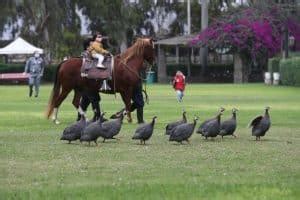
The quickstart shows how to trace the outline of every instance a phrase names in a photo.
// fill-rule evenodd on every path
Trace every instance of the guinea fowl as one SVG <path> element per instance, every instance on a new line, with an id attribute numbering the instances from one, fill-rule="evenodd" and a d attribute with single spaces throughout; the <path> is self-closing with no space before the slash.
<path id="1" fill-rule="evenodd" d="M 124 117 L 125 114 L 126 116 L 126 111 L 124 111 L 119 117 L 119 118 L 109 121 L 106 121 L 102 123 L 102 129 L 100 134 L 101 135 L 99 136 L 103 138 L 103 142 L 105 142 L 106 139 L 117 139 L 113 137 L 115 136 L 120 132 L 122 125 Z"/>
<path id="2" fill-rule="evenodd" d="M 220 125 L 221 115 L 223 114 L 224 108 L 221 108 L 218 114 L 215 118 L 207 120 L 203 123 L 200 126 L 197 131 L 197 133 L 199 133 L 207 139 L 209 137 L 214 138 L 212 137 L 216 137 L 219 134 L 220 130 Z"/>
<path id="3" fill-rule="evenodd" d="M 236 116 L 236 112 L 239 111 L 235 108 L 233 108 L 232 111 L 232 118 L 224 121 L 221 124 L 221 126 L 219 135 L 221 135 L 223 139 L 223 136 L 231 135 L 235 137 L 237 136 L 235 135 L 234 134 L 235 131 L 237 126 Z"/>
<path id="4" fill-rule="evenodd" d="M 196 125 L 196 123 L 198 119 L 196 116 L 193 123 L 187 123 L 181 124 L 177 126 L 171 131 L 169 141 L 174 141 L 178 142 L 182 144 L 182 141 L 187 141 L 189 144 L 189 139 L 193 133 Z"/>
<path id="5" fill-rule="evenodd" d="M 260 137 L 263 137 L 269 129 L 271 125 L 270 117 L 269 112 L 270 107 L 268 105 L 265 109 L 265 113 L 264 116 L 260 115 L 261 116 L 258 116 L 251 121 L 249 127 L 252 127 L 252 136 L 256 136 L 256 140 L 260 140 Z"/>
<path id="6" fill-rule="evenodd" d="M 173 129 L 177 126 L 182 124 L 187 123 L 186 112 L 187 111 L 183 111 L 182 115 L 182 119 L 178 120 L 179 121 L 172 122 L 168 124 L 167 123 L 166 129 L 166 133 L 164 134 L 169 135 L 170 135 L 170 134 L 172 130 Z"/>
<path id="7" fill-rule="evenodd" d="M 98 145 L 97 140 L 101 133 L 103 129 L 102 126 L 102 119 L 105 113 L 102 113 L 100 118 L 96 121 L 91 123 L 87 126 L 85 128 L 82 133 L 82 134 L 80 138 L 80 142 L 86 141 L 87 142 L 88 142 L 90 146 L 90 142 L 92 141 L 95 142 L 96 145 Z"/>
<path id="8" fill-rule="evenodd" d="M 221 107 L 217 116 L 213 118 L 207 120 L 202 123 L 199 127 L 197 131 L 197 133 L 202 135 L 205 136 L 204 133 L 204 131 L 207 131 L 207 126 L 210 125 L 211 127 L 211 123 L 212 121 L 215 122 L 219 115 L 219 114 L 224 112 L 225 110 L 225 108 Z"/>
<path id="9" fill-rule="evenodd" d="M 151 123 L 143 124 L 138 127 L 135 132 L 134 136 L 131 138 L 135 140 L 140 140 L 141 145 L 142 144 L 145 144 L 145 141 L 149 139 L 150 139 L 151 135 L 152 137 L 155 121 L 157 117 L 155 116 L 154 116 Z"/>
<path id="10" fill-rule="evenodd" d="M 80 139 L 83 129 L 85 128 L 87 124 L 86 119 L 84 115 L 81 115 L 81 116 L 80 120 L 69 126 L 64 129 L 63 134 L 60 139 L 61 140 L 68 140 L 70 145 L 71 141 L 76 141 L 74 140 Z"/>

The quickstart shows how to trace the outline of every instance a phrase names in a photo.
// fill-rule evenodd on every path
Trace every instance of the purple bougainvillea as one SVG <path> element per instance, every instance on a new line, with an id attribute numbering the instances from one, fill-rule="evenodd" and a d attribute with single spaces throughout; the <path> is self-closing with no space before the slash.
<path id="1" fill-rule="evenodd" d="M 271 8 L 266 9 L 258 8 L 244 8 L 240 9 L 235 12 L 225 14 L 216 20 L 205 30 L 198 35 L 191 41 L 191 45 L 201 45 L 209 47 L 210 49 L 223 48 L 230 48 L 232 52 L 236 52 L 248 56 L 249 58 L 256 59 L 262 56 L 271 56 L 280 51 L 284 28 L 287 22 L 290 30 L 290 34 L 294 35 L 296 41 L 300 39 L 300 26 L 296 21 L 287 19 L 283 12 L 279 7 L 274 6 Z"/>

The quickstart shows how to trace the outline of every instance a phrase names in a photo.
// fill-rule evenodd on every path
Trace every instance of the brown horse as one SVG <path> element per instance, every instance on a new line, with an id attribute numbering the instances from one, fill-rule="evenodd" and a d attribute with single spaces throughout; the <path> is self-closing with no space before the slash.
<path id="1" fill-rule="evenodd" d="M 136 42 L 123 53 L 114 57 L 114 68 L 112 74 L 112 79 L 109 83 L 110 87 L 114 89 L 113 93 L 120 93 L 126 109 L 129 123 L 132 121 L 130 113 L 131 101 L 134 88 L 138 85 L 141 80 L 140 73 L 144 68 L 144 61 L 146 61 L 152 65 L 155 57 L 153 40 L 149 38 L 138 38 Z M 52 118 L 55 123 L 59 123 L 57 119 L 58 109 L 60 105 L 70 92 L 74 89 L 74 95 L 72 103 L 78 110 L 82 90 L 84 91 L 98 92 L 101 85 L 101 82 L 97 80 L 93 80 L 81 77 L 81 73 L 80 71 L 82 63 L 82 58 L 72 58 L 59 64 L 57 70 L 53 89 L 49 100 L 47 112 L 46 114 L 48 119 L 52 114 Z"/>

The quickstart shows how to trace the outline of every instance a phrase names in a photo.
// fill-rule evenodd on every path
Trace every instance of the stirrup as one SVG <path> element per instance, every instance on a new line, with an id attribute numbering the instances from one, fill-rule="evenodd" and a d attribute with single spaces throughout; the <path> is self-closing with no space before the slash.
<path id="1" fill-rule="evenodd" d="M 110 91 L 111 89 L 107 83 L 106 84 L 106 80 L 104 80 L 100 89 L 100 91 Z"/>
<path id="2" fill-rule="evenodd" d="M 81 73 L 81 77 L 87 77 L 89 75 L 86 73 Z"/>

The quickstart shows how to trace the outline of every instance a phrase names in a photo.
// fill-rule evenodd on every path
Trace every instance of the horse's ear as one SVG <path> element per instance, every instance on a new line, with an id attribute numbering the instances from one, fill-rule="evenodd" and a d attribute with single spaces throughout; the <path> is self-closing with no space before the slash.
<path id="1" fill-rule="evenodd" d="M 152 41 L 153 42 L 159 41 L 158 40 L 158 39 L 154 37 L 150 37 Z"/>
<path id="2" fill-rule="evenodd" d="M 136 42 L 138 42 L 136 41 L 142 37 L 140 35 L 136 35 L 133 39 L 133 44 Z"/>

